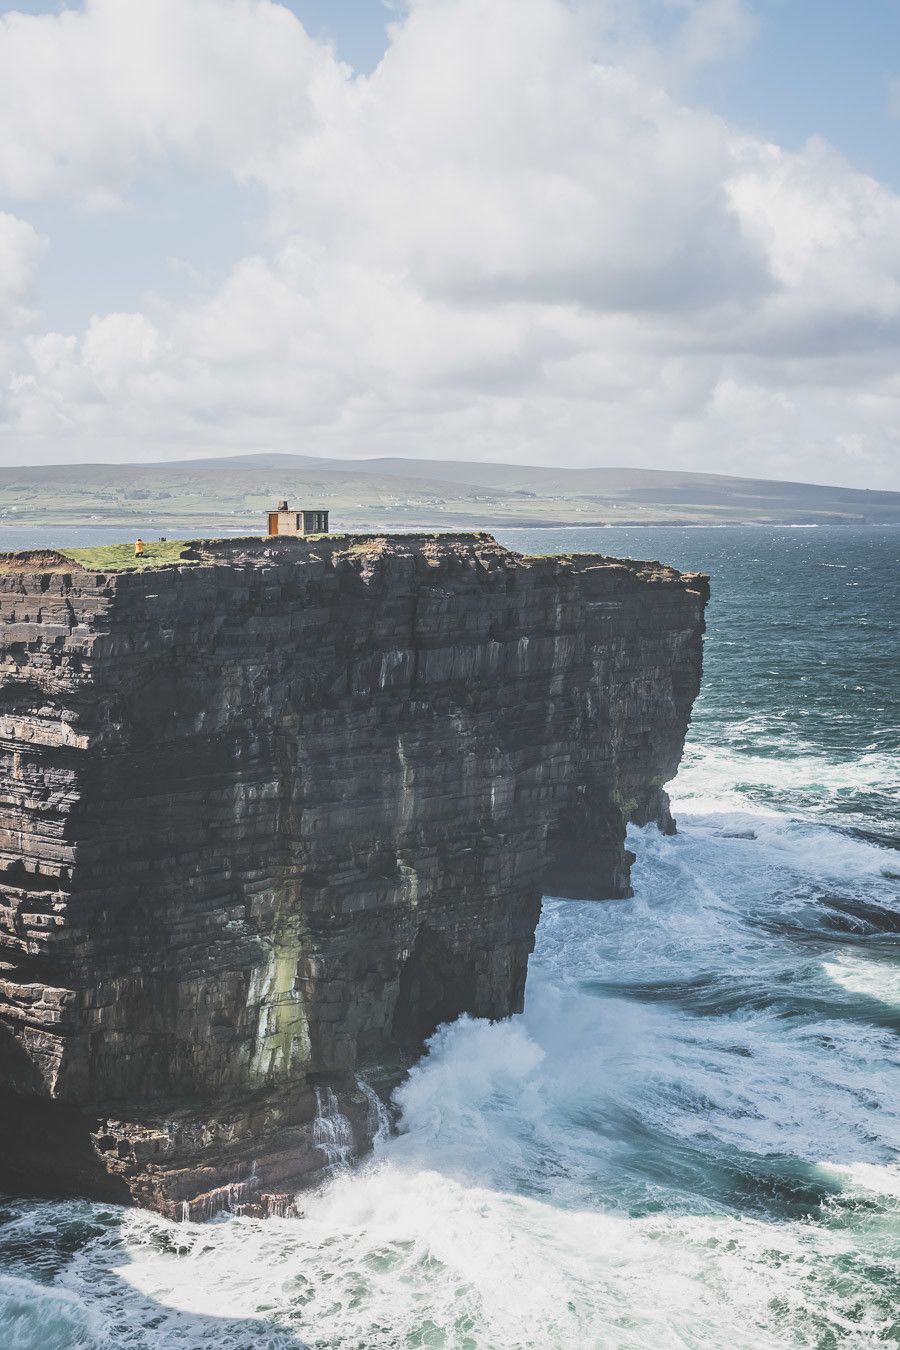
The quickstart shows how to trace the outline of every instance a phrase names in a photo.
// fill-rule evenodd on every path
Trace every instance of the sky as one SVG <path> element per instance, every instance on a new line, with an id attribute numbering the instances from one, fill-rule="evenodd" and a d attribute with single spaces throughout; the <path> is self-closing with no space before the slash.
<path id="1" fill-rule="evenodd" d="M 269 450 L 359 458 L 382 454 L 543 464 L 643 466 L 900 489 L 900 5 L 891 0 L 466 0 L 50 0 L 0 0 L 0 464 L 173 459 Z"/>

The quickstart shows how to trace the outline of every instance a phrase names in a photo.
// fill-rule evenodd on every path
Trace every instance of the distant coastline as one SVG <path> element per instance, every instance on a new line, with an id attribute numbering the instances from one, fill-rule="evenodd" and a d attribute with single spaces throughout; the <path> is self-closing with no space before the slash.
<path id="1" fill-rule="evenodd" d="M 900 524 L 900 493 L 664 470 L 547 468 L 454 461 L 379 459 L 352 461 L 293 455 L 259 454 L 235 457 L 145 464 L 99 464 L 22 466 L 0 469 L 0 528 L 58 527 L 188 537 L 263 532 L 266 509 L 282 497 L 331 510 L 332 526 L 353 532 L 427 530 L 431 531 L 729 526 L 779 527 Z"/>

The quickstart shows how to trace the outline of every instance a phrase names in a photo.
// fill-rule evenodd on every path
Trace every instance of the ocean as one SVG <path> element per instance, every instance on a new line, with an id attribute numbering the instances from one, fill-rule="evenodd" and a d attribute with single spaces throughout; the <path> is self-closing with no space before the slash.
<path id="1" fill-rule="evenodd" d="M 634 899 L 603 903 L 545 902 L 522 1015 L 496 1025 L 464 1018 L 440 1029 L 396 1097 L 400 1129 L 354 1170 L 339 1168 L 295 1221 L 226 1217 L 201 1226 L 100 1204 L 0 1200 L 0 1345 L 6 1350 L 338 1347 L 342 1350 L 669 1350 L 759 1350 L 900 1345 L 900 1017 L 898 795 L 900 672 L 897 631 L 900 529 L 657 528 L 497 531 L 500 540 L 524 551 L 594 551 L 662 560 L 713 574 L 704 680 L 680 774 L 670 786 L 679 834 L 634 829 Z"/>

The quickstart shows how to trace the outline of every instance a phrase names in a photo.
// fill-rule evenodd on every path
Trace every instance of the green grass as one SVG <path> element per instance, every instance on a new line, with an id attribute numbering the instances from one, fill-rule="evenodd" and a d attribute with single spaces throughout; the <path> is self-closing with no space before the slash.
<path id="1" fill-rule="evenodd" d="M 183 552 L 195 541 L 183 540 L 168 540 L 164 543 L 145 541 L 145 554 L 140 558 L 134 557 L 134 541 L 120 544 L 75 548 L 60 548 L 55 550 L 89 570 L 111 572 L 133 569 L 140 570 L 173 564 L 192 565 L 194 560 L 183 558 Z M 348 533 L 311 535 L 303 536 L 300 541 L 313 544 L 324 541 L 349 544 L 353 551 L 368 551 L 377 538 L 391 535 L 388 531 L 365 531 L 366 538 L 362 540 L 355 534 Z M 439 532 L 423 531 L 417 536 L 439 540 L 447 534 L 474 533 L 465 529 Z"/>
<path id="2" fill-rule="evenodd" d="M 90 570 L 114 572 L 133 568 L 140 570 L 179 563 L 190 566 L 190 560 L 184 560 L 182 556 L 189 541 L 168 540 L 164 542 L 145 542 L 145 554 L 140 559 L 134 556 L 134 542 L 81 548 L 66 548 L 58 551 Z"/>

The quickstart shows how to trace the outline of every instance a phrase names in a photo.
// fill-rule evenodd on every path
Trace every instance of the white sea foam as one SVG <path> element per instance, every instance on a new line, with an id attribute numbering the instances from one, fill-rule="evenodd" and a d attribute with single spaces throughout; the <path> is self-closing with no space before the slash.
<path id="1" fill-rule="evenodd" d="M 106 1345 L 100 1320 L 93 1315 L 79 1298 L 59 1289 L 43 1289 L 29 1280 L 0 1275 L 0 1343 L 12 1350 L 89 1350 Z"/>
<path id="2" fill-rule="evenodd" d="M 315 1088 L 317 1108 L 313 1124 L 312 1138 L 321 1152 L 329 1169 L 337 1169 L 348 1164 L 354 1145 L 353 1132 L 351 1122 L 340 1110 L 336 1095 L 330 1086 Z"/>
<path id="3" fill-rule="evenodd" d="M 838 960 L 822 963 L 826 974 L 847 990 L 875 999 L 895 1008 L 900 1008 L 900 963 L 895 960 L 891 963 L 860 958 L 844 953 Z"/>
<path id="4" fill-rule="evenodd" d="M 717 811 L 746 810 L 752 801 L 754 808 L 768 815 L 778 814 L 775 807 L 763 805 L 760 799 L 766 791 L 787 794 L 802 792 L 817 795 L 823 804 L 838 794 L 880 793 L 896 799 L 899 788 L 896 756 L 886 751 L 872 751 L 843 758 L 829 757 L 806 747 L 791 755 L 763 755 L 744 752 L 737 756 L 724 746 L 708 747 L 689 747 L 677 780 L 679 800 L 687 809 Z M 752 718 L 740 727 L 742 737 L 753 735 Z M 768 724 L 760 717 L 760 727 Z"/>
<path id="5" fill-rule="evenodd" d="M 394 1163 L 385 1163 L 365 1174 L 340 1180 L 316 1199 L 305 1221 L 233 1221 L 195 1230 L 190 1248 L 179 1255 L 159 1250 L 160 1222 L 144 1216 L 126 1221 L 129 1264 L 116 1272 L 118 1289 L 107 1288 L 107 1311 L 128 1329 L 121 1346 L 141 1345 L 155 1315 L 155 1345 L 200 1347 L 204 1342 L 182 1338 L 204 1331 L 227 1349 L 281 1343 L 250 1339 L 235 1317 L 270 1318 L 295 1329 L 299 1345 L 362 1345 L 380 1350 L 415 1344 L 461 1347 L 702 1346 L 755 1350 L 818 1345 L 839 1331 L 842 1345 L 862 1349 L 886 1323 L 876 1301 L 862 1323 L 847 1324 L 838 1275 L 856 1258 L 854 1234 L 722 1215 L 653 1215 L 635 1218 L 598 1209 L 571 1209 Z"/>
<path id="6" fill-rule="evenodd" d="M 834 1174 L 843 1179 L 848 1193 L 854 1190 L 864 1193 L 889 1197 L 900 1202 L 900 1166 L 896 1165 L 877 1166 L 869 1163 L 841 1164 L 831 1163 L 821 1163 L 821 1168 L 826 1172 Z"/>

